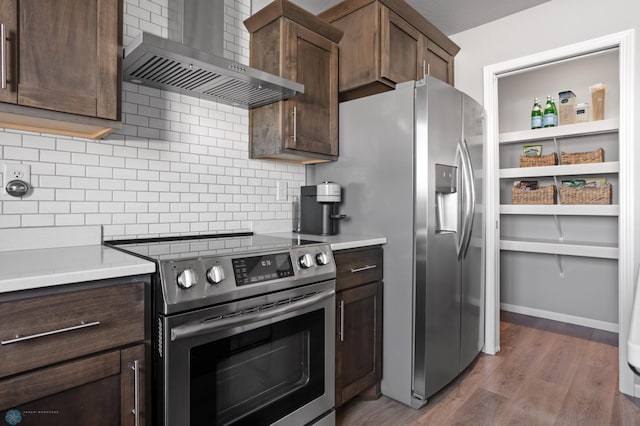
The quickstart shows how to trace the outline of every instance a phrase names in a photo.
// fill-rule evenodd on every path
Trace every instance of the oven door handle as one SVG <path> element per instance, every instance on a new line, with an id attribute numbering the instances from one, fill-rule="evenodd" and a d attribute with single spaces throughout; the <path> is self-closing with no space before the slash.
<path id="1" fill-rule="evenodd" d="M 224 318 L 212 321 L 205 320 L 194 324 L 188 324 L 171 328 L 171 341 L 175 341 L 239 326 L 279 316 L 308 307 L 335 296 L 335 290 L 331 289 L 297 301 L 282 305 L 262 311 L 253 312 L 247 314 Z"/>

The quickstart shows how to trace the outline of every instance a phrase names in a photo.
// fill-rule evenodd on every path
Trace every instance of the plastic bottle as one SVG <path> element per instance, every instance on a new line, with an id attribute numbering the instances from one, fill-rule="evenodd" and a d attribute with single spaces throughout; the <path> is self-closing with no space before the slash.
<path id="1" fill-rule="evenodd" d="M 543 116 L 541 107 L 538 98 L 534 98 L 534 104 L 531 113 L 531 129 L 537 129 L 542 127 L 542 122 Z"/>

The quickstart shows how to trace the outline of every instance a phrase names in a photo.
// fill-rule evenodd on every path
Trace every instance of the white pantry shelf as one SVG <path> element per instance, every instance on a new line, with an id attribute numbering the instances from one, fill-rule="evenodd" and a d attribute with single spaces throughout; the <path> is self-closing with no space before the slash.
<path id="1" fill-rule="evenodd" d="M 619 205 L 566 205 L 562 204 L 546 205 L 526 205 L 500 204 L 500 214 L 505 215 L 548 215 L 571 216 L 619 216 Z"/>
<path id="2" fill-rule="evenodd" d="M 619 251 L 617 245 L 613 244 L 564 241 L 550 240 L 526 239 L 500 239 L 500 249 L 504 251 L 512 251 L 563 255 L 585 257 L 612 259 L 618 259 Z"/>
<path id="3" fill-rule="evenodd" d="M 620 166 L 618 161 L 580 164 L 532 167 L 524 167 L 500 169 L 499 174 L 499 178 L 543 177 L 546 176 L 550 177 L 555 176 L 580 175 L 603 174 L 619 173 Z"/>
<path id="4" fill-rule="evenodd" d="M 596 134 L 617 132 L 619 128 L 619 119 L 610 119 L 586 122 L 547 128 L 500 133 L 499 138 L 499 143 L 503 144 L 527 142 L 546 140 L 557 138 L 562 138 L 591 135 Z"/>

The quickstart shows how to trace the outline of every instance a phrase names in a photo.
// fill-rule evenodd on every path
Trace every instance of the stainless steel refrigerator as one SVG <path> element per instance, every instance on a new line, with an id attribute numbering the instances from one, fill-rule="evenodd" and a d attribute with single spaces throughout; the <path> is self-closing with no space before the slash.
<path id="1" fill-rule="evenodd" d="M 484 238 L 482 205 L 484 128 L 482 107 L 468 96 L 441 81 L 428 77 L 424 81 L 402 83 L 394 90 L 340 104 L 340 151 L 338 161 L 308 167 L 308 184 L 332 180 L 343 186 L 343 210 L 349 212 L 350 220 L 341 223 L 340 233 L 385 235 L 388 241 L 384 248 L 383 332 L 383 375 L 381 387 L 383 394 L 416 408 L 425 404 L 428 398 L 458 376 L 478 355 L 484 344 Z"/>

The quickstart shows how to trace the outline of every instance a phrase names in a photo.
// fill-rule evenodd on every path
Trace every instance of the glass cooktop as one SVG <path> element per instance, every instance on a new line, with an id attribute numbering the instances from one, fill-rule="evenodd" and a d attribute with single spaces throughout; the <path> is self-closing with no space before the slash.
<path id="1" fill-rule="evenodd" d="M 311 244 L 322 244 L 321 242 L 295 238 L 288 238 L 263 235 L 247 235 L 219 237 L 215 235 L 192 238 L 186 237 L 178 240 L 174 237 L 139 240 L 120 240 L 111 242 L 105 241 L 107 245 L 154 260 L 172 260 L 239 253 L 249 253 L 254 251 L 271 250 L 280 248 L 284 249 Z"/>

